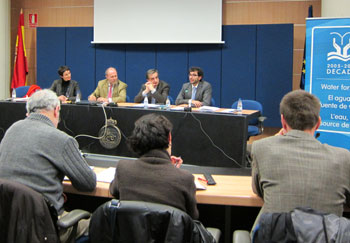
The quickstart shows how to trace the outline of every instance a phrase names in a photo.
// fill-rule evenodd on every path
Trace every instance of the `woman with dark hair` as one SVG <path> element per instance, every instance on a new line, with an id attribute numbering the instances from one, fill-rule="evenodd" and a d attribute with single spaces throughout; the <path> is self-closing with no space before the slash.
<path id="1" fill-rule="evenodd" d="M 110 191 L 113 196 L 123 200 L 128 200 L 143 201 L 168 205 L 172 206 L 184 211 L 194 219 L 198 219 L 198 214 L 197 205 L 195 197 L 196 189 L 193 175 L 187 171 L 183 170 L 179 168 L 183 160 L 179 157 L 171 156 L 171 136 L 172 124 L 166 117 L 152 113 L 141 117 L 135 123 L 135 127 L 128 141 L 129 147 L 141 157 L 137 160 L 122 160 L 117 163 L 115 177 L 110 186 Z"/>
<path id="2" fill-rule="evenodd" d="M 58 97 L 61 102 L 65 103 L 69 100 L 71 101 L 75 101 L 75 100 L 77 93 L 81 93 L 80 92 L 79 86 L 77 81 L 71 80 L 71 72 L 69 67 L 67 66 L 60 66 L 58 70 L 58 73 L 60 77 L 60 79 L 55 80 L 51 86 L 50 89 L 56 93 Z"/>

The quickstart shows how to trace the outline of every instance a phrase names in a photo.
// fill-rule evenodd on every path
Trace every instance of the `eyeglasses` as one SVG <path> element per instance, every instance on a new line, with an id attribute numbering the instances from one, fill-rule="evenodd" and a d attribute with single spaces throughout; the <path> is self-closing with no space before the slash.
<path id="1" fill-rule="evenodd" d="M 194 77 L 198 76 L 198 74 L 189 74 L 189 76 L 193 76 Z"/>

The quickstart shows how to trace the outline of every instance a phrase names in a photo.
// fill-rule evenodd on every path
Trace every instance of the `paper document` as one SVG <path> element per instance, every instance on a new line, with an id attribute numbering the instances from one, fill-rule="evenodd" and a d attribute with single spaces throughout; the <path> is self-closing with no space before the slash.
<path id="1" fill-rule="evenodd" d="M 205 185 L 198 181 L 199 180 L 195 178 L 194 180 L 195 184 L 197 190 L 206 190 L 207 188 Z"/>
<path id="2" fill-rule="evenodd" d="M 157 104 L 148 104 L 148 108 L 158 108 L 162 105 Z M 136 104 L 131 107 L 139 107 L 143 108 L 144 106 L 144 104 L 142 103 L 138 104 Z"/>
<path id="3" fill-rule="evenodd" d="M 204 111 L 213 112 L 218 110 L 221 108 L 210 106 L 203 106 L 199 108 L 199 111 Z"/>
<path id="4" fill-rule="evenodd" d="M 175 106 L 170 108 L 171 110 L 180 111 L 184 111 L 184 107 L 179 106 Z"/>
<path id="5" fill-rule="evenodd" d="M 220 111 L 217 112 L 224 113 L 235 113 L 238 111 L 235 109 L 223 109 Z"/>
<path id="6" fill-rule="evenodd" d="M 28 99 L 28 97 L 24 97 L 26 98 L 15 98 L 11 100 L 15 102 L 21 102 L 29 100 Z"/>
<path id="7" fill-rule="evenodd" d="M 109 167 L 109 168 L 102 171 L 98 173 L 97 172 L 96 178 L 98 182 L 105 182 L 110 183 L 114 179 L 115 173 L 115 169 L 116 171 L 115 167 Z"/>

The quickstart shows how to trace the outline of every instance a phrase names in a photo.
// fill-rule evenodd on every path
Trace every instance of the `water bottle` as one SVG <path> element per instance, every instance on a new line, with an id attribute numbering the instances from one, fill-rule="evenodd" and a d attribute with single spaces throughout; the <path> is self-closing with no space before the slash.
<path id="1" fill-rule="evenodd" d="M 144 109 L 147 109 L 148 107 L 148 98 L 149 97 L 145 96 L 144 100 L 143 104 L 144 102 Z"/>
<path id="2" fill-rule="evenodd" d="M 14 87 L 12 90 L 12 99 L 15 99 L 16 97 L 16 90 Z"/>
<path id="3" fill-rule="evenodd" d="M 77 91 L 76 96 L 76 103 L 81 101 L 81 95 L 80 91 Z"/>
<path id="4" fill-rule="evenodd" d="M 238 114 L 242 114 L 243 107 L 241 98 L 239 98 L 237 104 L 237 112 Z"/>
<path id="5" fill-rule="evenodd" d="M 166 110 L 170 110 L 170 106 L 171 106 L 169 98 L 166 99 L 166 105 L 165 103 L 166 107 L 165 105 L 166 109 Z"/>

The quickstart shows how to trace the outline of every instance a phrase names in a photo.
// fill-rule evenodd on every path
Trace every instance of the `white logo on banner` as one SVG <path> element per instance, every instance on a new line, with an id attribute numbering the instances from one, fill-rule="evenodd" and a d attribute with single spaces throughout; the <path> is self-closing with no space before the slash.
<path id="1" fill-rule="evenodd" d="M 344 37 L 348 34 L 350 34 L 350 32 L 348 32 L 343 35 L 337 32 L 333 32 L 329 34 L 331 34 L 338 35 L 340 38 L 340 45 L 336 42 L 336 38 L 333 38 L 333 47 L 334 47 L 336 51 L 332 51 L 328 53 L 328 56 L 327 61 L 334 59 L 337 59 L 345 62 L 350 60 L 350 55 L 348 55 L 348 51 L 350 48 L 350 35 L 348 39 L 347 38 L 348 43 L 344 46 Z"/>

